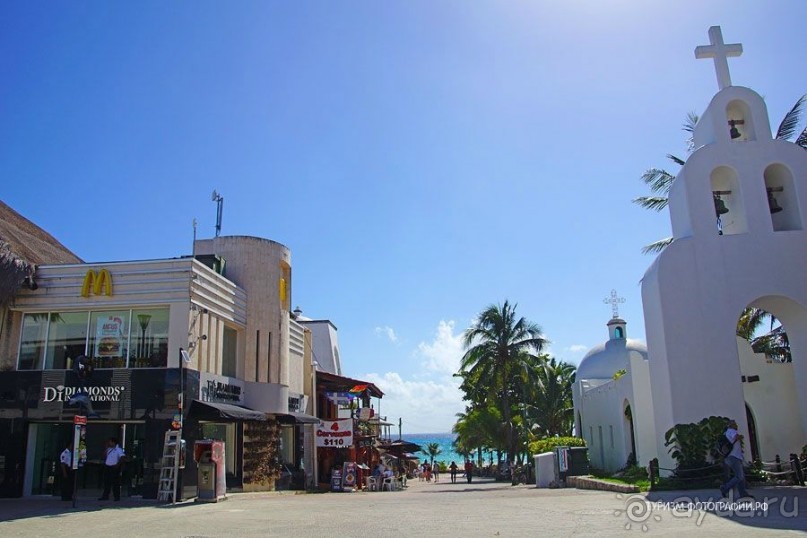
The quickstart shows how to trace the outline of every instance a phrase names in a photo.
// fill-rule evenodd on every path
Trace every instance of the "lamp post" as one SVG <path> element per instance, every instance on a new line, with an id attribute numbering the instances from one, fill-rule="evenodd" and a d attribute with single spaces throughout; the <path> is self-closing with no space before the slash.
<path id="1" fill-rule="evenodd" d="M 147 358 L 147 354 L 148 352 L 146 344 L 146 332 L 150 322 L 152 316 L 148 314 L 138 314 L 137 316 L 140 327 L 142 331 L 142 335 L 140 343 L 140 353 L 138 354 L 140 359 Z"/>
<path id="2" fill-rule="evenodd" d="M 315 492 L 318 488 L 318 458 L 317 449 L 316 428 L 316 424 L 312 424 L 313 436 L 312 434 L 313 442 L 313 489 Z M 312 368 L 312 412 L 314 417 L 317 418 L 317 392 L 316 375 L 318 364 L 315 360 L 311 362 Z"/>

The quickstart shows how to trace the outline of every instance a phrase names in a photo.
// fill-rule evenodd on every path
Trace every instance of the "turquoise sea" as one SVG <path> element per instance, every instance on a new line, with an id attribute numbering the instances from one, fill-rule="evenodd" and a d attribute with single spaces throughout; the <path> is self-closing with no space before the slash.
<path id="1" fill-rule="evenodd" d="M 456 437 L 456 434 L 450 433 L 440 434 L 442 433 L 432 433 L 428 434 L 404 434 L 402 439 L 418 444 L 425 450 L 428 443 L 438 443 L 441 449 L 441 453 L 434 460 L 448 464 L 454 460 L 460 467 L 465 459 L 454 451 L 452 444 Z M 423 452 L 415 454 L 421 458 L 421 462 L 427 461 L 428 456 Z"/>

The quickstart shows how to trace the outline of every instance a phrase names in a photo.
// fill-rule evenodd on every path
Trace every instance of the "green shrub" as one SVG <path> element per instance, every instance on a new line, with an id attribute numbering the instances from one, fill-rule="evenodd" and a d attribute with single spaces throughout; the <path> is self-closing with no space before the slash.
<path id="1" fill-rule="evenodd" d="M 532 455 L 555 451 L 556 447 L 560 446 L 577 447 L 586 447 L 585 439 L 574 437 L 550 437 L 530 442 L 529 445 L 529 450 Z"/>

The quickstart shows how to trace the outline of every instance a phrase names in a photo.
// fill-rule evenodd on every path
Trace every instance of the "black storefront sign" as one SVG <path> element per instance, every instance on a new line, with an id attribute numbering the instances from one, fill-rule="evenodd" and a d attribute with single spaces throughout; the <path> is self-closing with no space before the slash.
<path id="1" fill-rule="evenodd" d="M 139 466 L 139 471 L 159 469 L 163 439 L 178 408 L 180 384 L 180 369 L 157 368 L 153 369 L 120 369 L 96 370 L 90 380 L 80 380 L 72 370 L 20 371 L 0 372 L 0 497 L 16 497 L 22 495 L 25 475 L 44 463 L 40 461 L 25 462 L 30 424 L 52 424 L 51 429 L 69 428 L 74 416 L 83 411 L 89 416 L 88 431 L 114 431 L 120 424 L 137 425 L 141 436 L 130 459 L 135 461 L 126 465 Z M 199 386 L 198 372 L 185 370 L 184 394 L 198 394 Z M 184 438 L 192 440 L 196 429 L 192 421 L 186 425 Z M 49 458 L 58 458 L 58 453 L 63 447 L 50 447 L 45 455 Z M 84 406 L 70 404 L 71 398 L 84 400 Z M 145 473 L 146 479 L 144 497 L 148 489 L 149 473 Z M 74 398 L 81 393 L 87 394 L 86 398 Z"/>

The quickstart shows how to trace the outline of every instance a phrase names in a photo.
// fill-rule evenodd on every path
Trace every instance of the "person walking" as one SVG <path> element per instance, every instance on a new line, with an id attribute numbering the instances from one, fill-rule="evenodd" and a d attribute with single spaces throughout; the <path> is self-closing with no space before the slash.
<path id="1" fill-rule="evenodd" d="M 456 483 L 456 479 L 458 466 L 455 462 L 456 461 L 451 461 L 449 467 L 451 483 Z"/>
<path id="2" fill-rule="evenodd" d="M 435 462 L 432 467 L 432 472 L 434 479 L 434 481 L 436 484 L 439 480 L 439 473 L 440 471 L 438 462 Z"/>
<path id="3" fill-rule="evenodd" d="M 474 468 L 473 464 L 470 460 L 466 460 L 464 468 L 467 481 L 468 484 L 472 483 L 473 469 Z"/>
<path id="4" fill-rule="evenodd" d="M 732 445 L 732 449 L 726 457 L 724 461 L 724 465 L 729 468 L 733 476 L 726 482 L 720 486 L 720 492 L 722 497 L 726 497 L 733 489 L 737 489 L 738 498 L 746 498 L 755 499 L 747 492 L 743 464 L 744 461 L 742 443 L 743 437 L 737 430 L 738 426 L 736 421 L 732 419 L 729 422 L 724 435 Z"/>
<path id="5" fill-rule="evenodd" d="M 97 500 L 109 500 L 110 491 L 115 501 L 120 501 L 121 487 L 121 470 L 125 454 L 123 450 L 118 444 L 118 440 L 114 437 L 110 437 L 107 442 L 107 448 L 105 453 L 104 486 L 103 495 Z"/>
<path id="6" fill-rule="evenodd" d="M 72 441 L 68 441 L 65 448 L 60 454 L 61 482 L 61 500 L 65 501 L 69 501 L 73 499 L 73 493 L 74 487 L 73 483 L 74 477 L 74 473 L 72 467 L 72 454 L 73 448 Z"/>

